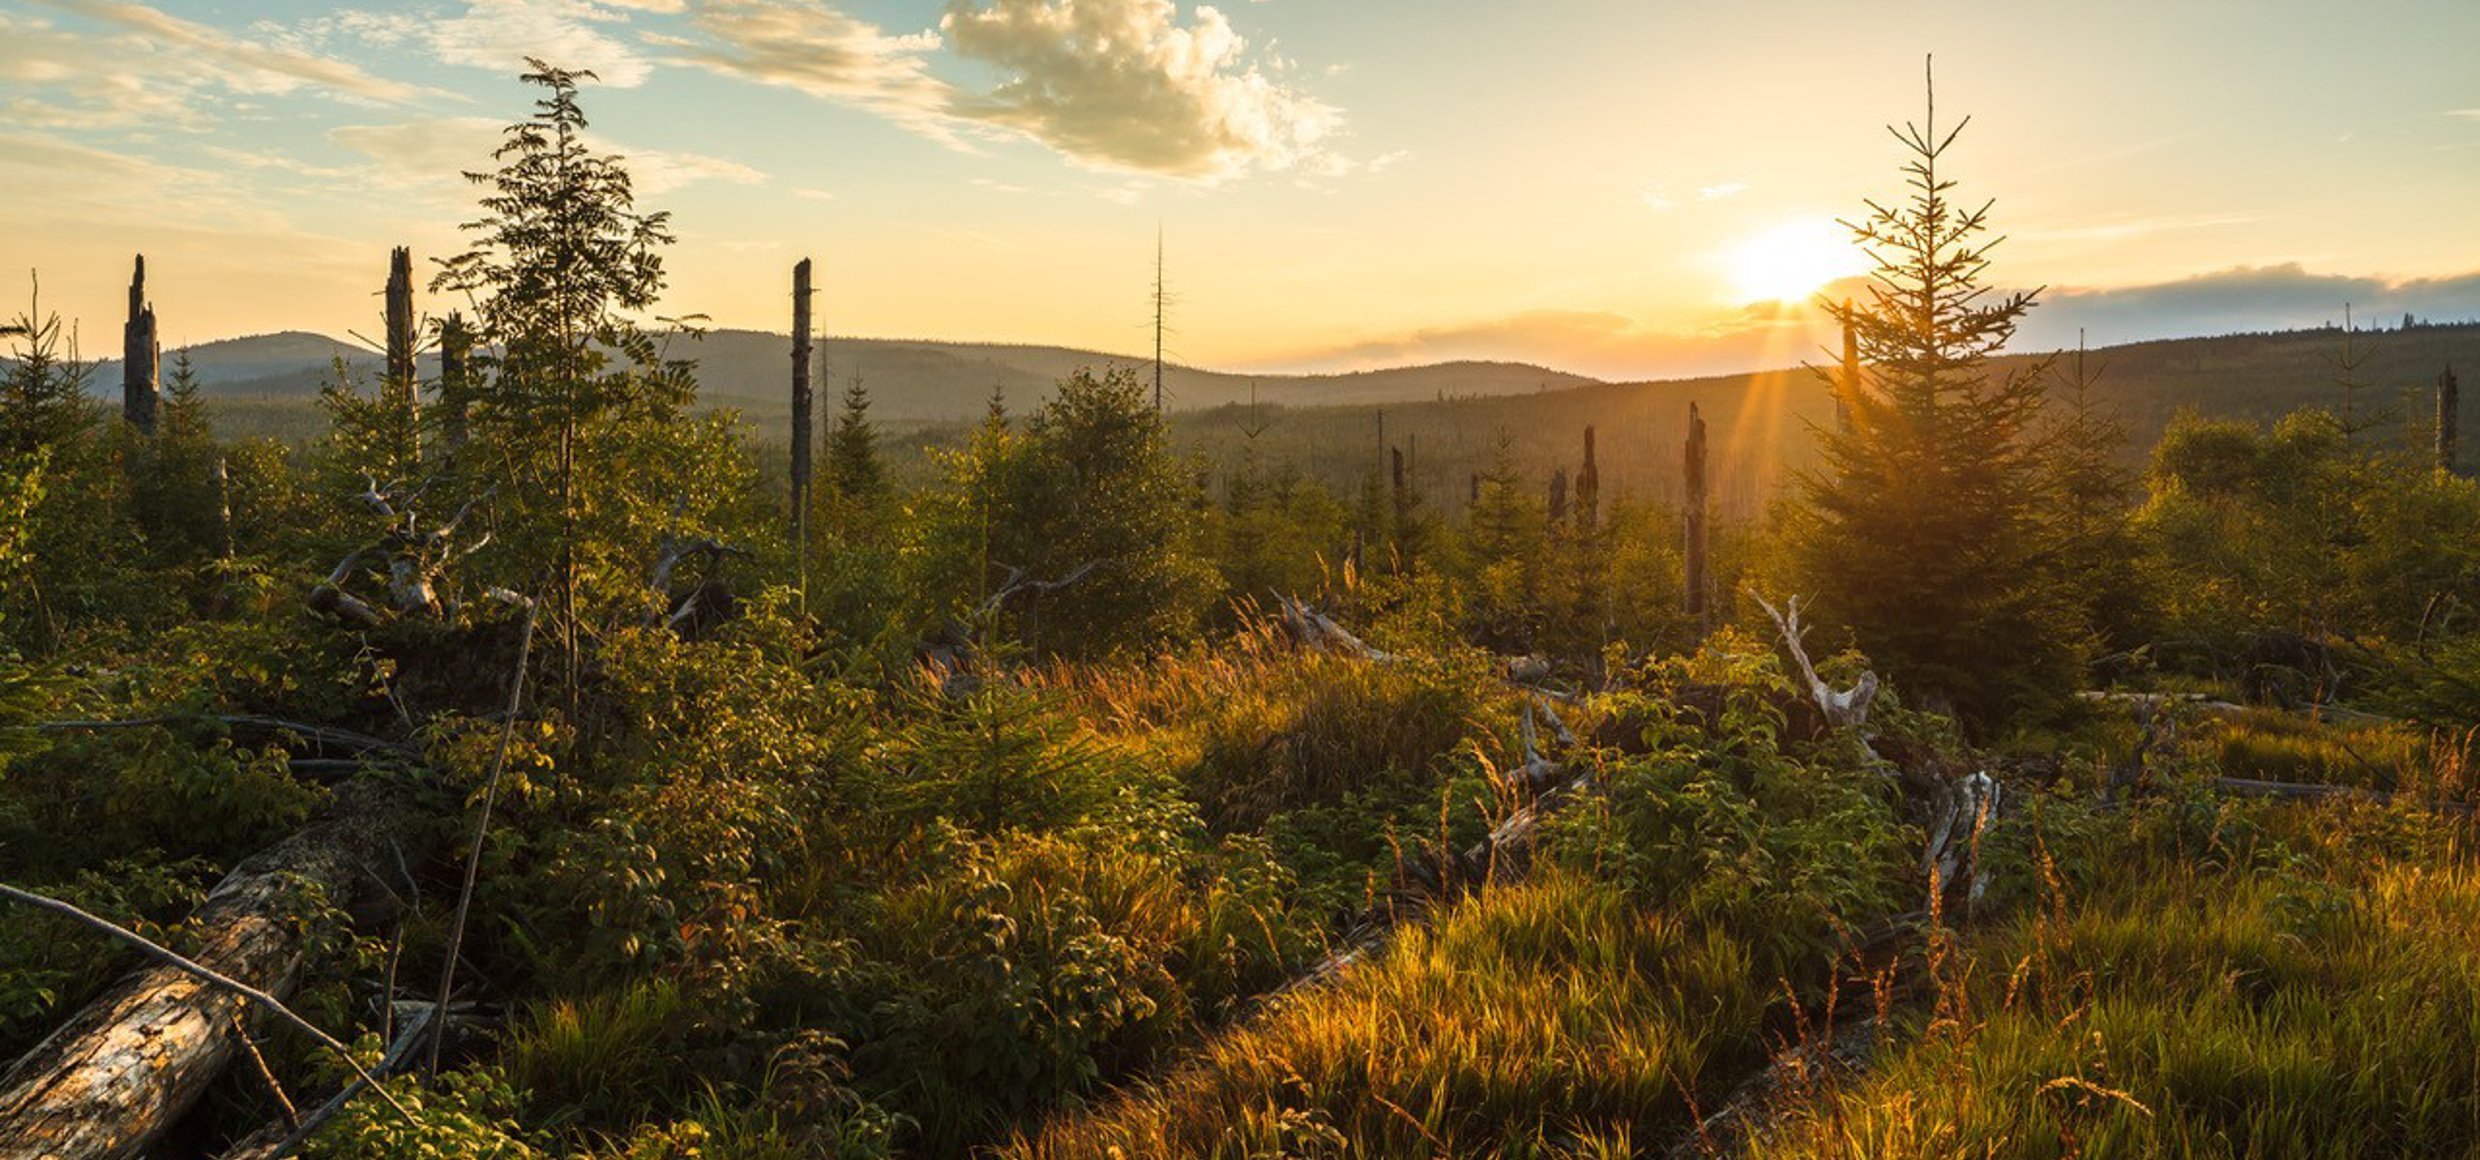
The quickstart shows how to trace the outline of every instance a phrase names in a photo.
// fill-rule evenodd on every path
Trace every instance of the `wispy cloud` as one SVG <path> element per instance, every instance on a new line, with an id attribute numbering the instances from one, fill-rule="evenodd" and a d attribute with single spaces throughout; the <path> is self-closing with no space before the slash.
<path id="1" fill-rule="evenodd" d="M 377 77 L 340 60 L 241 38 L 140 4 L 106 0 L 40 0 L 54 8 L 78 14 L 136 35 L 150 51 L 163 55 L 153 62 L 214 80 L 236 91 L 254 94 L 283 94 L 310 87 L 379 102 L 408 103 L 432 93 L 420 87 Z"/>
<path id="2" fill-rule="evenodd" d="M 86 130 L 143 127 L 200 130 L 213 126 L 220 108 L 252 98 L 314 92 L 357 103 L 404 104 L 446 96 L 438 91 L 377 77 L 341 60 L 272 39 L 253 39 L 184 20 L 142 5 L 91 0 L 41 0 L 51 8 L 78 18 L 71 27 L 37 15 L 0 13 L 0 79 L 11 93 L 0 101 L 9 124 L 26 129 Z"/>
<path id="3" fill-rule="evenodd" d="M 448 63 L 506 73 L 522 69 L 528 56 L 543 59 L 564 68 L 593 71 L 600 82 L 617 88 L 634 88 L 651 76 L 652 66 L 632 41 L 613 34 L 627 20 L 626 14 L 586 0 L 471 0 L 459 16 L 426 23 L 422 36 L 437 57 Z M 659 11 L 678 10 L 676 6 L 629 5 Z"/>
<path id="4" fill-rule="evenodd" d="M 1712 201 L 1726 199 L 1745 192 L 1751 187 L 1744 181 L 1727 181 L 1698 188 L 1697 196 L 1700 201 Z"/>
<path id="5" fill-rule="evenodd" d="M 896 35 L 830 7 L 793 0 L 720 0 L 700 7 L 694 20 L 703 40 L 657 36 L 653 42 L 676 50 L 683 61 L 743 79 L 792 89 L 825 100 L 856 105 L 945 140 L 953 137 L 942 110 L 950 95 L 946 85 L 930 75 L 927 57 L 941 45 L 936 31 Z"/>
<path id="6" fill-rule="evenodd" d="M 381 125 L 342 126 L 328 131 L 333 144 L 366 155 L 393 180 L 428 187 L 435 193 L 454 192 L 460 202 L 466 198 L 462 172 L 491 168 L 490 152 L 499 144 L 505 125 L 484 117 L 451 117 Z M 740 162 L 700 154 L 625 146 L 589 134 L 588 148 L 624 157 L 637 196 L 657 196 L 698 181 L 713 181 L 749 185 L 764 184 L 764 173 Z"/>

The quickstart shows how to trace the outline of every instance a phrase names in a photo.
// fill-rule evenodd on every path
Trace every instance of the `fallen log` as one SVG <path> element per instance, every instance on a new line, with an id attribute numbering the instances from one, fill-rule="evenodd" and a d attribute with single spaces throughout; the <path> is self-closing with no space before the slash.
<path id="1" fill-rule="evenodd" d="M 2388 791 L 2352 786 L 2321 783 L 2298 783 L 2225 777 L 2215 777 L 2208 783 L 2217 791 L 2231 796 L 2311 801 L 2351 800 L 2380 805 L 2391 805 L 2398 795 Z M 2419 799 L 2414 804 L 2438 813 L 2468 816 L 2475 812 L 2474 804 L 2459 801 Z"/>
<path id="2" fill-rule="evenodd" d="M 77 1160 L 133 1156 L 149 1146 L 193 1107 L 241 1049 L 240 1017 L 252 999 L 173 964 L 158 962 L 129 973 L 0 1075 L 0 1160 Z M 339 789 L 337 804 L 325 818 L 244 862 L 215 887 L 191 918 L 204 934 L 193 962 L 280 1002 L 293 989 L 305 950 L 298 917 L 316 896 L 338 904 L 351 898 L 410 814 L 399 795 L 378 785 L 355 784 Z"/>
<path id="3" fill-rule="evenodd" d="M 1484 884 L 1511 879 L 1527 865 L 1545 820 L 1589 789 L 1595 770 L 1588 769 L 1571 777 L 1566 763 L 1551 761 L 1538 750 L 1533 704 L 1528 702 L 1521 723 L 1525 761 L 1512 780 L 1531 799 L 1468 849 L 1421 860 L 1401 868 L 1399 887 L 1375 904 L 1325 958 L 1265 997 L 1260 1006 L 1321 986 L 1385 946 L 1401 924 Z M 1573 747 L 1577 740 L 1545 702 L 1540 705 L 1560 742 Z"/>

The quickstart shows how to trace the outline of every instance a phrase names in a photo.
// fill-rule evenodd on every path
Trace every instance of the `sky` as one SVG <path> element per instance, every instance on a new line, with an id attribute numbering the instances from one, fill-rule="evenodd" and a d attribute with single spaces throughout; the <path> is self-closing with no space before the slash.
<path id="1" fill-rule="evenodd" d="M 476 189 L 463 180 L 537 95 L 517 79 L 528 54 L 599 74 L 583 95 L 598 146 L 626 159 L 643 208 L 673 215 L 664 315 L 704 314 L 714 325 L 786 330 L 791 264 L 818 260 L 822 326 L 835 335 L 1047 343 L 1127 353 L 1149 349 L 1159 236 L 1174 358 L 1217 369 L 1338 370 L 1466 357 L 1523 360 L 1610 378 L 1653 378 L 1791 364 L 1817 354 L 1812 291 L 1864 268 L 1839 221 L 1901 194 L 1902 151 L 1885 127 L 1924 116 L 1924 61 L 1934 56 L 1938 124 L 1972 118 L 1946 163 L 1963 199 L 1993 198 L 1994 284 L 2043 290 L 2019 350 L 2339 322 L 2480 316 L 2480 0 L 2081 0 L 1525 0 L 915 0 L 418 0 L 363 6 L 158 0 L 0 0 L 0 310 L 13 314 L 39 275 L 42 308 L 78 321 L 90 355 L 114 353 L 131 254 L 145 252 L 166 346 L 281 330 L 376 334 L 389 247 L 409 244 L 421 262 L 461 251 Z"/>

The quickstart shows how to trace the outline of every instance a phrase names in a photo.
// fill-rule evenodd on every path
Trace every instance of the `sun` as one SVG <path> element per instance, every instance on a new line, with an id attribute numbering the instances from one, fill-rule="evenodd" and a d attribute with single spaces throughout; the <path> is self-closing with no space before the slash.
<path id="1" fill-rule="evenodd" d="M 1865 270 L 1863 257 L 1844 228 L 1822 217 L 1787 221 L 1738 245 L 1724 254 L 1724 264 L 1737 294 L 1745 302 L 1796 302 L 1806 299 L 1829 282 Z"/>

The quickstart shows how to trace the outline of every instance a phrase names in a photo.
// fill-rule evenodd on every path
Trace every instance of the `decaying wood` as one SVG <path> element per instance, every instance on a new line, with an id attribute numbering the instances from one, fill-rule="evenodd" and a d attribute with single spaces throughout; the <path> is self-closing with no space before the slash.
<path id="1" fill-rule="evenodd" d="M 1709 510 L 1707 429 L 1696 403 L 1689 403 L 1688 432 L 1683 454 L 1685 497 L 1683 508 L 1684 612 L 1693 631 L 1701 639 L 1710 629 L 1708 554 L 1708 528 Z"/>
<path id="2" fill-rule="evenodd" d="M 1394 661 L 1394 655 L 1372 647 L 1306 602 L 1288 595 L 1277 594 L 1280 622 L 1291 639 L 1301 647 L 1376 661 Z"/>
<path id="3" fill-rule="evenodd" d="M 401 392 L 409 420 L 419 429 L 421 397 L 416 368 L 416 317 L 414 308 L 410 248 L 396 247 L 391 250 L 389 273 L 384 294 L 386 380 L 390 391 Z"/>
<path id="4" fill-rule="evenodd" d="M 803 257 L 793 269 L 793 315 L 791 343 L 791 437 L 790 460 L 791 486 L 791 537 L 805 567 L 809 502 L 812 476 L 812 452 L 814 427 L 811 371 L 814 360 L 811 339 L 813 293 L 811 260 Z"/>
<path id="5" fill-rule="evenodd" d="M 1985 893 L 1989 873 L 1979 856 L 1981 841 L 2002 807 L 2005 787 L 1984 769 L 1958 774 L 1936 767 L 1935 762 L 1891 763 L 1905 785 L 1924 801 L 1927 836 L 1920 865 L 1941 899 L 1961 890 L 1957 900 L 1966 910 Z M 1799 599 L 1795 594 L 1779 609 L 1760 595 L 1755 599 L 1773 620 L 1815 704 L 1830 724 L 1851 729 L 1872 762 L 1884 762 L 1867 735 L 1867 714 L 1881 683 L 1873 671 L 1865 671 L 1849 689 L 1835 690 L 1819 674 L 1804 648 Z"/>
<path id="6" fill-rule="evenodd" d="M 1881 684 L 1874 671 L 1865 671 L 1849 689 L 1835 690 L 1819 675 L 1804 648 L 1803 640 L 1805 629 L 1800 622 L 1800 598 L 1794 594 L 1786 603 L 1786 609 L 1781 610 L 1761 596 L 1755 596 L 1757 602 L 1775 623 L 1816 705 L 1831 724 L 1861 730 L 1866 728 L 1868 710 Z"/>
<path id="7" fill-rule="evenodd" d="M 140 254 L 135 260 L 133 276 L 128 292 L 128 311 L 124 331 L 123 370 L 124 420 L 141 433 L 150 436 L 155 433 L 160 402 L 160 350 L 156 317 L 146 298 L 144 258 Z"/>
<path id="8" fill-rule="evenodd" d="M 130 1156 L 148 1146 L 193 1106 L 241 1048 L 235 1019 L 252 1003 L 278 1014 L 303 962 L 302 912 L 316 897 L 335 902 L 351 899 L 408 815 L 397 797 L 382 787 L 356 784 L 339 791 L 339 802 L 326 818 L 243 863 L 214 888 L 191 918 L 203 934 L 199 951 L 179 965 L 156 947 L 155 962 L 124 977 L 0 1075 L 0 1160 Z M 294 1022 L 317 1040 L 335 1043 L 315 1028 Z"/>
<path id="9" fill-rule="evenodd" d="M 1398 887 L 1370 908 L 1324 958 L 1264 998 L 1265 1005 L 1324 985 L 1385 947 L 1399 926 L 1488 883 L 1512 880 L 1526 868 L 1545 821 L 1590 789 L 1596 770 L 1590 767 L 1576 773 L 1567 763 L 1550 760 L 1539 748 L 1534 714 L 1537 707 L 1563 745 L 1574 746 L 1577 740 L 1545 699 L 1528 700 L 1519 726 L 1525 756 L 1513 782 L 1529 800 L 1478 842 L 1463 851 L 1414 860 L 1399 868 Z"/>
<path id="10" fill-rule="evenodd" d="M 236 731 L 247 731 L 279 738 L 292 738 L 318 751 L 360 755 L 383 754 L 413 757 L 418 751 L 409 745 L 335 727 L 257 715 L 192 714 L 113 719 L 48 721 L 27 726 L 39 732 L 84 732 L 214 722 Z"/>
<path id="11" fill-rule="evenodd" d="M 399 485 L 382 486 L 375 478 L 366 476 L 366 489 L 354 498 L 391 525 L 377 542 L 351 550 L 307 596 L 307 605 L 314 611 L 329 615 L 359 629 L 377 629 L 387 620 L 373 605 L 350 593 L 345 586 L 364 570 L 365 561 L 376 561 L 397 615 L 438 619 L 450 610 L 438 595 L 437 577 L 449 566 L 479 551 L 491 541 L 488 531 L 470 543 L 459 546 L 456 535 L 488 493 L 468 499 L 447 522 L 426 530 L 416 507 L 428 484 L 406 491 Z"/>

